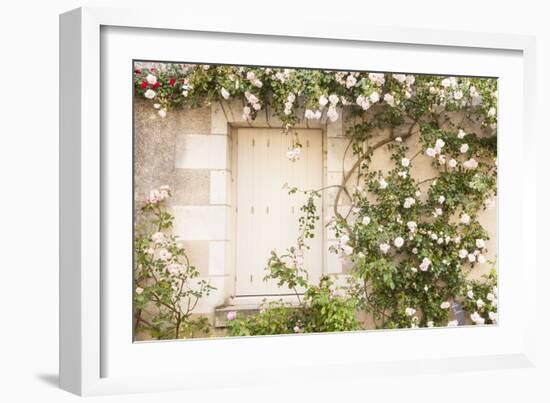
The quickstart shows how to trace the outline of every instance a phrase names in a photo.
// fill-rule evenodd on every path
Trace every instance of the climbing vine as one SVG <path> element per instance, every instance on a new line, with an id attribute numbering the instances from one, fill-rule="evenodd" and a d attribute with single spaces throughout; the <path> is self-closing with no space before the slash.
<path id="1" fill-rule="evenodd" d="M 292 162 L 300 158 L 301 142 L 292 129 L 297 123 L 310 121 L 331 122 L 344 118 L 344 138 L 348 140 L 344 160 L 350 159 L 354 162 L 343 174 L 341 183 L 329 187 L 335 192 L 333 211 L 325 224 L 339 241 L 329 249 L 351 268 L 344 298 L 354 303 L 342 306 L 364 312 L 377 328 L 427 327 L 459 324 L 452 311 L 453 304 L 461 304 L 475 324 L 496 323 L 498 302 L 496 272 L 479 280 L 469 280 L 470 270 L 488 261 L 487 251 L 488 233 L 478 220 L 479 213 L 493 206 L 497 188 L 497 79 L 487 78 L 256 67 L 172 64 L 144 65 L 134 70 L 135 95 L 148 99 L 162 118 L 179 106 L 202 107 L 218 101 L 223 108 L 239 103 L 244 121 L 253 121 L 259 114 L 272 112 L 281 120 L 283 127 L 295 140 L 287 155 Z M 274 251 L 267 262 L 268 278 L 292 289 L 313 287 L 322 294 L 333 285 L 329 279 L 323 279 L 318 286 L 312 286 L 303 275 L 303 253 L 316 225 L 321 221 L 313 200 L 330 189 L 302 189 L 290 188 L 290 192 L 306 192 L 308 196 L 299 224 L 301 231 L 297 242 L 281 255 Z M 308 328 L 305 317 L 281 321 L 289 330 Z M 243 325 L 257 323 L 248 319 L 232 324 L 235 334 L 255 334 Z M 376 157 L 383 149 L 390 152 L 390 160 L 383 169 L 377 168 Z M 431 168 L 429 176 L 420 177 L 414 166 L 427 159 Z M 344 329 L 354 329 L 357 323 L 345 320 Z M 310 300 L 303 308 L 310 309 L 315 304 Z M 294 312 L 278 308 L 271 313 Z M 323 329 L 323 325 L 317 322 L 311 329 Z"/>

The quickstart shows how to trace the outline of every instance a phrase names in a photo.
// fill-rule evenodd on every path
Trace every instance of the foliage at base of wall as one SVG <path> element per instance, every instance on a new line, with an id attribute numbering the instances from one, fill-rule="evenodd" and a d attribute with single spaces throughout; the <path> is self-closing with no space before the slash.
<path id="1" fill-rule="evenodd" d="M 229 312 L 228 317 L 228 331 L 230 336 L 269 335 L 277 334 L 310 333 L 360 330 L 360 326 L 356 316 L 357 301 L 353 298 L 338 295 L 329 277 L 323 275 L 318 285 L 308 285 L 303 297 L 297 306 L 280 302 L 272 302 L 263 306 L 258 314 L 242 317 L 238 317 L 235 312 Z"/>

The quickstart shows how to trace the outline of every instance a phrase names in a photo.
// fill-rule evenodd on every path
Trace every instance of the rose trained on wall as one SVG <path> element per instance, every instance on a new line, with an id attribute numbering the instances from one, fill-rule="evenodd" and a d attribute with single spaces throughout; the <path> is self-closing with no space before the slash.
<path id="1" fill-rule="evenodd" d="M 460 303 L 468 313 L 470 322 L 477 325 L 497 323 L 498 292 L 495 272 L 479 280 L 468 278 L 471 269 L 488 261 L 486 245 L 490 235 L 478 220 L 479 212 L 493 206 L 497 184 L 497 79 L 483 78 L 279 68 L 172 64 L 145 65 L 134 73 L 135 94 L 149 100 L 162 119 L 174 108 L 207 106 L 216 101 L 225 109 L 233 102 L 241 103 L 243 120 L 253 121 L 260 113 L 271 111 L 281 120 L 283 129 L 295 139 L 286 156 L 293 161 L 300 159 L 301 142 L 293 128 L 297 123 L 310 121 L 331 122 L 345 118 L 346 157 L 353 156 L 353 165 L 344 173 L 341 183 L 321 189 L 289 189 L 309 196 L 299 223 L 301 237 L 281 256 L 275 250 L 267 263 L 267 280 L 292 289 L 298 286 L 307 289 L 302 300 L 297 292 L 298 306 L 270 305 L 256 317 L 231 317 L 229 328 L 232 334 L 296 333 L 295 328 L 310 331 L 354 330 L 372 324 L 377 328 L 452 326 L 457 324 L 451 309 L 453 303 Z M 316 225 L 324 224 L 335 233 L 339 242 L 330 249 L 350 268 L 347 287 L 335 287 L 330 279 L 324 277 L 318 285 L 309 284 L 301 258 Z M 312 313 L 319 295 L 338 305 L 336 317 L 345 318 L 345 325 L 323 325 Z M 322 223 L 312 200 L 329 190 L 335 191 L 334 208 L 326 223 Z M 430 158 L 433 176 L 417 178 L 413 171 L 419 158 Z M 392 154 L 384 170 L 375 168 L 376 153 L 384 148 Z M 348 320 L 349 309 L 369 317 L 364 323 Z M 265 329 L 262 324 L 279 323 L 274 330 Z M 468 296 L 480 294 L 475 301 Z"/>

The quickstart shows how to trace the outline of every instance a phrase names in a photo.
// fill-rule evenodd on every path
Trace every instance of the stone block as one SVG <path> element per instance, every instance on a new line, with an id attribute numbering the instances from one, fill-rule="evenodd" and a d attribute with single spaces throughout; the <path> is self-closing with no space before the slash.
<path id="1" fill-rule="evenodd" d="M 184 169 L 226 169 L 228 160 L 227 155 L 227 149 L 228 145 L 227 136 L 221 135 L 211 135 L 179 134 L 176 139 L 176 154 L 175 152 L 176 167 Z"/>
<path id="2" fill-rule="evenodd" d="M 191 265 L 196 267 L 199 272 L 201 276 L 205 276 L 209 274 L 209 262 L 210 258 L 209 253 L 209 241 L 179 241 L 183 246 L 188 257 Z"/>
<path id="3" fill-rule="evenodd" d="M 223 275 L 227 273 L 225 273 L 226 261 L 226 249 L 227 241 L 211 241 L 209 244 L 209 250 L 208 254 L 209 258 L 209 267 L 208 271 L 209 275 Z"/>
<path id="4" fill-rule="evenodd" d="M 231 119 L 231 115 L 227 117 L 226 113 L 229 113 L 226 107 L 219 102 L 214 102 L 211 107 L 211 134 L 221 134 L 226 135 L 228 132 L 228 119 Z"/>
<path id="5" fill-rule="evenodd" d="M 210 173 L 210 204 L 229 204 L 229 175 L 228 171 L 223 171 L 211 170 Z"/>
<path id="6" fill-rule="evenodd" d="M 327 138 L 327 171 L 342 171 L 343 169 L 347 172 L 352 168 L 357 159 L 357 158 L 354 154 L 351 146 L 348 147 L 350 140 L 346 138 Z"/>
<path id="7" fill-rule="evenodd" d="M 225 206 L 173 206 L 172 211 L 175 217 L 174 224 L 174 234 L 183 240 L 223 240 L 227 239 L 227 219 L 229 208 Z"/>

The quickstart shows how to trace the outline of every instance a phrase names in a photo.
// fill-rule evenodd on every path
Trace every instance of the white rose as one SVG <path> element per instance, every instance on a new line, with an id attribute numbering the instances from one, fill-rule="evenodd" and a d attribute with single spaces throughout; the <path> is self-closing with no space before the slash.
<path id="1" fill-rule="evenodd" d="M 481 254 L 477 256 L 477 259 L 478 263 L 483 264 L 486 262 L 486 259 L 484 255 Z"/>
<path id="2" fill-rule="evenodd" d="M 166 249 L 161 249 L 159 252 L 159 257 L 160 259 L 165 261 L 170 259 L 172 256 L 172 254 Z"/>
<path id="3" fill-rule="evenodd" d="M 478 299 L 476 302 L 476 304 L 478 308 L 481 308 L 486 304 L 482 301 L 484 300 Z"/>
<path id="4" fill-rule="evenodd" d="M 315 115 L 314 111 L 313 111 L 310 109 L 306 109 L 304 115 L 306 119 L 311 120 L 309 119 L 314 119 Z"/>
<path id="5" fill-rule="evenodd" d="M 476 247 L 481 249 L 485 247 L 485 241 L 482 239 L 476 239 Z"/>
<path id="6" fill-rule="evenodd" d="M 475 159 L 471 158 L 470 159 L 464 162 L 463 165 L 466 169 L 474 169 L 478 167 L 478 163 Z"/>
<path id="7" fill-rule="evenodd" d="M 319 99 L 319 103 L 321 106 L 325 106 L 328 102 L 328 100 L 326 96 L 325 95 L 321 95 L 321 97 Z"/>
<path id="8" fill-rule="evenodd" d="M 472 263 L 476 261 L 476 256 L 474 254 L 470 253 L 469 255 L 468 253 L 468 261 Z"/>
<path id="9" fill-rule="evenodd" d="M 401 84 L 403 84 L 406 80 L 406 75 L 404 74 L 392 74 L 392 77 Z"/>
<path id="10" fill-rule="evenodd" d="M 408 307 L 405 309 L 405 313 L 407 316 L 411 316 L 415 314 L 416 312 L 416 310 L 414 308 Z"/>
<path id="11" fill-rule="evenodd" d="M 407 197 L 404 202 L 403 205 L 403 207 L 408 209 L 409 208 L 413 206 L 416 202 L 414 198 L 410 197 Z"/>
<path id="12" fill-rule="evenodd" d="M 434 322 L 430 320 L 430 321 L 427 322 L 427 327 L 429 328 L 433 328 L 434 326 Z"/>
<path id="13" fill-rule="evenodd" d="M 329 97 L 329 100 L 331 104 L 332 105 L 336 106 L 339 100 L 339 97 L 337 95 L 333 94 L 332 93 Z"/>
<path id="14" fill-rule="evenodd" d="M 389 105 L 393 107 L 394 105 L 395 107 L 395 100 L 394 96 L 388 93 L 387 92 L 384 96 L 384 101 Z"/>
<path id="15" fill-rule="evenodd" d="M 459 139 L 463 139 L 465 137 L 466 133 L 465 134 L 464 130 L 460 129 L 458 132 L 457 136 Z"/>
<path id="16" fill-rule="evenodd" d="M 347 245 L 343 245 L 342 248 L 342 249 L 346 255 L 351 255 L 353 252 L 353 248 L 351 246 Z"/>
<path id="17" fill-rule="evenodd" d="M 465 143 L 461 145 L 460 150 L 461 153 L 466 153 L 469 149 L 469 145 Z"/>
<path id="18" fill-rule="evenodd" d="M 441 81 L 441 85 L 445 88 L 448 88 L 451 84 L 451 82 L 449 78 L 446 78 Z"/>
<path id="19" fill-rule="evenodd" d="M 139 287 L 136 287 L 135 292 L 138 295 L 142 294 L 143 290 L 144 292 L 143 288 Z"/>
<path id="20" fill-rule="evenodd" d="M 148 74 L 146 77 L 146 81 L 151 85 L 153 85 L 157 83 L 157 77 L 151 74 Z"/>
<path id="21" fill-rule="evenodd" d="M 435 148 L 438 149 L 440 149 L 444 147 L 445 146 L 445 142 L 441 139 L 437 139 L 435 144 Z"/>
<path id="22" fill-rule="evenodd" d="M 388 184 L 385 180 L 386 179 L 382 178 L 379 181 L 379 185 L 380 189 L 384 189 L 387 188 Z"/>
<path id="23" fill-rule="evenodd" d="M 386 254 L 389 250 L 390 249 L 390 245 L 386 243 L 383 243 L 379 245 L 380 249 L 382 252 L 382 253 Z"/>
<path id="24" fill-rule="evenodd" d="M 431 263 L 430 259 L 426 258 L 424 258 L 419 267 L 421 271 L 427 271 Z"/>
<path id="25" fill-rule="evenodd" d="M 436 152 L 435 149 L 431 147 L 426 149 L 426 154 L 430 157 L 434 157 L 436 156 Z"/>
<path id="26" fill-rule="evenodd" d="M 147 89 L 149 90 L 145 91 L 144 96 L 145 97 L 149 99 L 153 99 L 156 95 L 156 92 L 151 89 Z"/>
<path id="27" fill-rule="evenodd" d="M 449 309 L 451 305 L 449 301 L 446 301 L 442 302 L 440 306 L 442 310 L 443 309 Z"/>
<path id="28" fill-rule="evenodd" d="M 408 221 L 410 222 L 407 222 L 407 226 L 409 230 L 409 231 L 414 232 L 416 230 L 417 226 L 416 222 L 412 221 Z"/>
<path id="29" fill-rule="evenodd" d="M 460 222 L 463 224 L 469 224 L 471 219 L 469 215 L 465 213 L 463 213 L 460 217 Z"/>
<path id="30" fill-rule="evenodd" d="M 459 90 L 453 93 L 453 97 L 455 100 L 459 100 L 463 98 L 463 92 Z"/>
<path id="31" fill-rule="evenodd" d="M 221 94 L 224 99 L 228 99 L 230 95 L 230 94 L 226 89 L 222 87 L 221 92 Z"/>
<path id="32" fill-rule="evenodd" d="M 496 111 L 495 107 L 491 107 L 488 112 L 488 116 L 493 117 L 496 115 Z"/>
<path id="33" fill-rule="evenodd" d="M 301 152 L 301 147 L 297 147 L 293 149 L 292 149 L 287 152 L 287 157 L 290 161 L 294 162 L 298 160 L 300 156 Z"/>
<path id="34" fill-rule="evenodd" d="M 246 93 L 245 91 L 245 96 L 249 103 L 254 104 L 259 102 L 258 98 L 253 94 L 247 91 Z"/>
<path id="35" fill-rule="evenodd" d="M 162 118 L 166 117 L 166 113 L 167 114 L 165 109 L 161 109 L 158 111 L 158 115 Z"/>
<path id="36" fill-rule="evenodd" d="M 363 225 L 367 225 L 369 224 L 371 220 L 370 221 L 370 217 L 366 216 L 364 217 L 363 217 L 362 221 Z"/>
<path id="37" fill-rule="evenodd" d="M 404 167 L 408 167 L 410 164 L 410 160 L 407 158 L 402 158 L 401 163 L 402 166 Z"/>
<path id="38" fill-rule="evenodd" d="M 369 75 L 368 76 L 370 81 L 374 84 L 378 86 L 382 86 L 385 82 L 385 78 L 383 73 L 369 73 Z"/>
<path id="39" fill-rule="evenodd" d="M 404 239 L 401 237 L 397 237 L 396 239 L 395 237 L 394 243 L 395 247 L 400 248 L 402 247 L 404 243 Z"/>
<path id="40" fill-rule="evenodd" d="M 474 312 L 474 313 L 470 315 L 471 320 L 477 325 L 481 325 L 484 324 L 485 320 L 476 312 Z"/>
<path id="41" fill-rule="evenodd" d="M 457 161 L 454 159 L 452 159 L 448 161 L 448 163 L 449 167 L 454 168 L 457 166 Z"/>
<path id="42" fill-rule="evenodd" d="M 446 199 L 445 196 L 441 195 L 440 195 L 438 199 L 438 201 L 441 205 L 442 204 L 444 203 Z"/>
<path id="43" fill-rule="evenodd" d="M 468 251 L 464 249 L 460 249 L 458 253 L 459 257 L 462 259 L 466 258 L 468 255 Z"/>
<path id="44" fill-rule="evenodd" d="M 467 293 L 468 298 L 472 299 L 474 298 L 474 294 L 472 290 L 468 290 Z"/>
<path id="45" fill-rule="evenodd" d="M 346 80 L 346 86 L 347 88 L 351 88 L 355 86 L 357 82 L 357 81 L 356 77 L 352 75 L 348 75 L 347 79 Z"/>
<path id="46" fill-rule="evenodd" d="M 379 101 L 380 99 L 380 94 L 377 92 L 373 92 L 369 97 L 370 101 L 373 103 L 375 103 Z"/>

